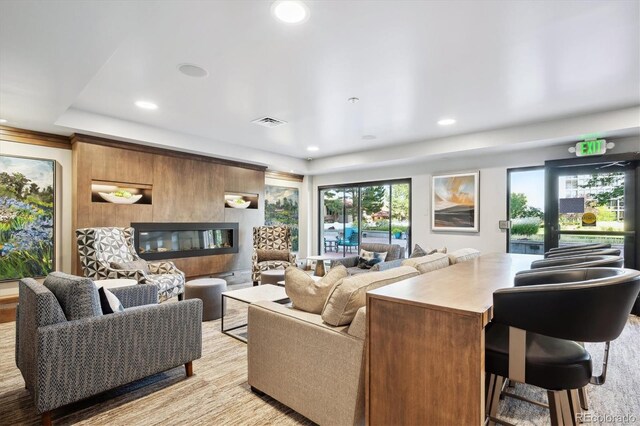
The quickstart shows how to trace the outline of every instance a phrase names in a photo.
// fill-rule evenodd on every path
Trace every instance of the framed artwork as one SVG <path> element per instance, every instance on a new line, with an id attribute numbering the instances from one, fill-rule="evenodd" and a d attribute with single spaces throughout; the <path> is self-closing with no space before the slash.
<path id="1" fill-rule="evenodd" d="M 270 185 L 265 185 L 265 225 L 287 225 L 291 228 L 292 242 L 292 251 L 297 252 L 299 243 L 298 241 L 299 229 L 299 188 Z"/>
<path id="2" fill-rule="evenodd" d="M 54 204 L 55 196 L 55 160 L 50 160 L 0 155 L 0 281 L 11 281 L 26 277 L 43 277 L 55 269 L 54 238 L 55 208 Z"/>
<path id="3" fill-rule="evenodd" d="M 432 231 L 461 232 L 479 232 L 479 171 L 473 172 L 432 176 Z"/>

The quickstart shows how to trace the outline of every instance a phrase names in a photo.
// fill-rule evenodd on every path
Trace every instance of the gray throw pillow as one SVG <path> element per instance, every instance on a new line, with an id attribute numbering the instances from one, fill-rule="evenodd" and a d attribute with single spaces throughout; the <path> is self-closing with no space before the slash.
<path id="1" fill-rule="evenodd" d="M 427 255 L 427 253 L 422 247 L 417 244 L 415 244 L 414 248 L 409 258 L 414 258 L 421 257 Z"/>
<path id="2" fill-rule="evenodd" d="M 329 272 L 320 280 L 316 280 L 305 272 L 295 267 L 288 267 L 285 271 L 285 292 L 290 299 L 294 308 L 311 313 L 320 314 L 325 304 L 327 298 L 331 290 L 337 282 L 349 276 L 346 268 L 342 264 L 331 268 Z"/>
<path id="3" fill-rule="evenodd" d="M 68 321 L 97 316 L 101 316 L 102 312 L 97 288 L 91 279 L 70 275 L 60 272 L 53 272 L 45 278 L 43 285 L 54 294 L 60 305 Z"/>
<path id="4" fill-rule="evenodd" d="M 141 270 L 146 273 L 149 273 L 149 267 L 147 261 L 143 260 L 144 259 L 139 259 L 139 260 L 127 262 L 111 262 L 110 264 L 111 268 L 121 270 Z"/>

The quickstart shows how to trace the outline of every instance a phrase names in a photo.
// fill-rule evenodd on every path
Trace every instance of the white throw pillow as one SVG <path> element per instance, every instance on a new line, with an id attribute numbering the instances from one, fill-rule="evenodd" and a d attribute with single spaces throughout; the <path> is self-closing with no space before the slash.
<path id="1" fill-rule="evenodd" d="M 124 307 L 116 296 L 110 291 L 102 286 L 98 287 L 98 291 L 102 313 L 105 315 L 124 311 Z"/>

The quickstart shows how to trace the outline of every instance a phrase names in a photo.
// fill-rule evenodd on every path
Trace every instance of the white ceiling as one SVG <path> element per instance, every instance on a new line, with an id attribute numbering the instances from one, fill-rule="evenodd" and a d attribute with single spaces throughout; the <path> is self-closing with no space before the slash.
<path id="1" fill-rule="evenodd" d="M 65 134 L 80 131 L 267 164 L 276 169 L 305 169 L 307 157 L 322 158 L 523 124 L 640 105 L 640 1 L 306 1 L 311 17 L 301 25 L 285 25 L 270 16 L 271 1 L 5 1 L 0 2 L 0 117 L 10 120 L 8 125 Z M 178 63 L 200 64 L 210 72 L 208 78 L 189 78 L 176 71 Z M 289 122 L 284 126 L 270 130 L 249 123 L 265 114 Z M 151 100 L 160 106 L 156 111 L 139 110 L 133 103 L 139 99 Z M 448 127 L 437 126 L 437 120 L 452 116 L 458 123 Z M 305 147 L 317 145 L 321 150 L 311 155 Z M 346 102 L 352 95 L 361 99 L 356 105 Z M 362 140 L 363 135 L 376 135 L 375 140 Z"/>

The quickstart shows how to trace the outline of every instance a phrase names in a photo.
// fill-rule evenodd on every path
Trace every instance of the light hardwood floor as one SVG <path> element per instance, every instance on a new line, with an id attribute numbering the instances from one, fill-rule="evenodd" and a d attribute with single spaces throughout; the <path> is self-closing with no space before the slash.
<path id="1" fill-rule="evenodd" d="M 220 320 L 203 322 L 203 357 L 193 363 L 194 375 L 187 380 L 183 366 L 150 377 L 68 406 L 53 411 L 53 423 L 61 425 L 75 424 L 88 425 L 236 425 L 259 425 L 274 424 L 283 425 L 314 424 L 305 418 L 267 396 L 259 397 L 252 393 L 247 383 L 247 359 L 246 344 L 220 333 Z M 15 331 L 15 322 L 0 324 L 0 425 L 25 424 L 39 424 L 40 420 L 14 359 Z M 236 321 L 242 320 L 242 316 L 235 316 Z M 233 311 L 240 306 L 229 306 Z"/>

